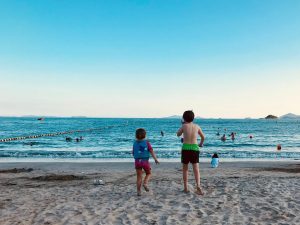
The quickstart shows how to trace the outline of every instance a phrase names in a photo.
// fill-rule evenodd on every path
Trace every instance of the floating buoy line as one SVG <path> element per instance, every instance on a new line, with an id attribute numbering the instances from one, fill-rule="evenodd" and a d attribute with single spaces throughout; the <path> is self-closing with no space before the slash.
<path id="1" fill-rule="evenodd" d="M 73 130 L 61 132 L 51 133 L 41 134 L 26 136 L 14 137 L 10 138 L 0 139 L 0 142 L 6 142 L 22 140 L 27 139 L 31 139 L 43 137 L 49 137 L 62 135 L 67 134 L 78 133 L 85 132 L 89 132 L 97 130 L 102 130 L 117 127 L 121 127 L 126 126 L 128 125 L 128 121 L 126 124 L 118 125 L 113 125 L 96 128 L 92 128 L 83 130 Z"/>

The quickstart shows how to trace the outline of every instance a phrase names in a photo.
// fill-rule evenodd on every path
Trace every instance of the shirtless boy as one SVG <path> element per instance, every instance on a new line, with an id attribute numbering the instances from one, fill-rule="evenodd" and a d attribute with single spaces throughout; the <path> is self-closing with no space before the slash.
<path id="1" fill-rule="evenodd" d="M 183 167 L 184 192 L 187 193 L 189 192 L 188 187 L 188 166 L 190 162 L 193 166 L 193 170 L 196 184 L 196 193 L 200 195 L 204 194 L 201 188 L 200 183 L 199 159 L 199 147 L 203 147 L 204 140 L 205 138 L 203 133 L 201 129 L 198 125 L 193 123 L 194 115 L 193 111 L 185 111 L 183 115 L 183 124 L 181 128 L 177 132 L 177 137 L 183 135 L 183 142 L 181 154 L 182 155 L 181 160 Z M 201 140 L 198 146 L 197 139 L 198 134 L 200 136 Z"/>

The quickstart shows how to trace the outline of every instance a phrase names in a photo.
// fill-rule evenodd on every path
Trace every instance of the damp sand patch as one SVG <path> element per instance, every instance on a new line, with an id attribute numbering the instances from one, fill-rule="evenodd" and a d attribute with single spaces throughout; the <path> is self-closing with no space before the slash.
<path id="1" fill-rule="evenodd" d="M 24 173 L 31 172 L 34 170 L 31 168 L 14 168 L 12 169 L 0 170 L 0 173 Z"/>
<path id="2" fill-rule="evenodd" d="M 293 165 L 288 167 L 279 167 L 269 168 L 265 168 L 255 169 L 258 171 L 276 172 L 293 173 L 300 173 L 300 164 L 295 164 L 297 165 Z"/>
<path id="3" fill-rule="evenodd" d="M 65 181 L 82 180 L 87 179 L 87 178 L 83 176 L 69 175 L 62 175 L 53 174 L 49 175 L 41 176 L 31 178 L 31 180 L 42 181 Z"/>

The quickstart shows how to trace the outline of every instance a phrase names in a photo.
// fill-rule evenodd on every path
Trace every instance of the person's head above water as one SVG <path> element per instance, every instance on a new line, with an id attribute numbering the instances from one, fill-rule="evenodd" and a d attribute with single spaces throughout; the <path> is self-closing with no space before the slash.
<path id="1" fill-rule="evenodd" d="M 193 111 L 189 110 L 187 112 L 186 110 L 183 114 L 183 118 L 185 122 L 189 123 L 193 121 L 194 119 L 194 115 Z"/>
<path id="2" fill-rule="evenodd" d="M 146 135 L 146 133 L 145 129 L 141 128 L 140 128 L 136 130 L 136 138 L 137 140 L 141 140 L 145 139 Z"/>

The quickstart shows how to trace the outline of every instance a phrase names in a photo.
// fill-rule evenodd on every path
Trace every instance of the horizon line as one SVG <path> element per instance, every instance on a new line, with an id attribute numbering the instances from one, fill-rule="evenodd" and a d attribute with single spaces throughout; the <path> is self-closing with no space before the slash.
<path id="1" fill-rule="evenodd" d="M 182 117 L 183 116 L 177 115 L 166 116 L 156 117 L 121 117 L 123 116 L 117 117 L 97 116 L 65 116 L 47 115 L 0 115 L 1 118 L 5 117 L 16 118 L 63 118 L 93 118 L 98 119 L 96 118 L 103 119 L 181 119 Z M 261 117 L 251 117 L 247 116 L 243 117 L 204 117 L 196 116 L 195 119 L 265 119 L 266 117 L 267 116 Z M 292 114 L 293 114 L 300 117 L 300 115 L 299 115 L 292 113 L 287 113 L 280 116 L 275 116 L 278 118 L 279 118 L 285 115 Z M 268 115 L 272 115 L 274 114 L 270 114 Z"/>

